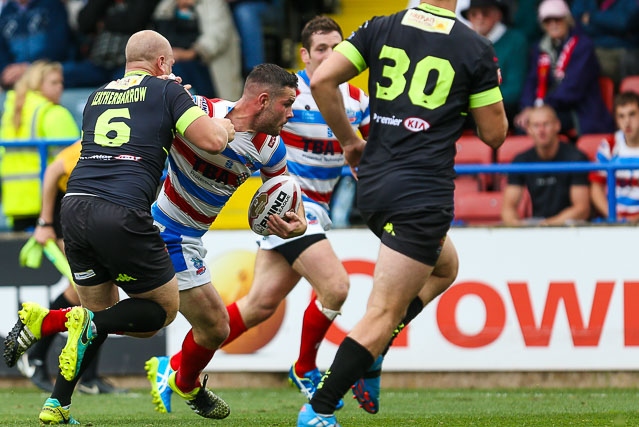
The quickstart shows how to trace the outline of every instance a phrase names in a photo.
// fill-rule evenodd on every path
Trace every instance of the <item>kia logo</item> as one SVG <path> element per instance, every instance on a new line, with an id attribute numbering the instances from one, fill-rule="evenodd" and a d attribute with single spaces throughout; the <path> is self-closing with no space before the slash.
<path id="1" fill-rule="evenodd" d="M 427 130 L 430 126 L 430 124 L 424 120 L 420 118 L 414 117 L 409 117 L 404 120 L 403 124 L 406 129 L 412 132 L 418 132 Z"/>

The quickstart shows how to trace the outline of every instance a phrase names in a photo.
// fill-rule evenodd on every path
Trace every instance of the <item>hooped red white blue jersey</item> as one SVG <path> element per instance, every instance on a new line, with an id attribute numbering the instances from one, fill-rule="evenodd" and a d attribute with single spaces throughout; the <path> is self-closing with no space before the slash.
<path id="1" fill-rule="evenodd" d="M 279 136 L 273 136 L 262 133 L 246 132 L 236 132 L 234 140 L 228 144 L 223 152 L 215 155 L 203 151 L 182 137 L 176 136 L 168 156 L 169 165 L 166 179 L 157 199 L 152 208 L 153 217 L 163 225 L 182 235 L 199 237 L 205 234 L 233 193 L 256 171 L 260 171 L 263 179 L 269 179 L 286 173 L 286 149 Z M 236 103 L 219 99 L 209 99 L 196 95 L 193 101 L 211 117 L 223 118 L 231 111 Z"/>
<path id="2" fill-rule="evenodd" d="M 623 169 L 618 169 L 615 174 L 616 187 L 617 213 L 620 217 L 633 216 L 639 213 L 639 170 Z M 603 138 L 596 154 L 596 160 L 601 163 L 617 162 L 620 163 L 636 161 L 639 157 L 639 148 L 628 146 L 623 131 L 619 130 L 612 136 Z M 606 171 L 593 171 L 590 175 L 591 180 L 606 185 Z"/>
<path id="3" fill-rule="evenodd" d="M 320 113 L 310 91 L 310 80 L 305 70 L 297 71 L 298 83 L 297 95 L 293 107 L 293 116 L 284 127 L 280 135 L 286 146 L 289 173 L 297 178 L 303 192 L 303 200 L 316 202 L 328 211 L 333 190 L 341 174 L 344 163 L 344 156 L 340 144 Z M 354 128 L 359 130 L 363 137 L 367 139 L 370 120 L 369 99 L 363 90 L 347 83 L 339 86 L 345 105 L 345 110 L 350 122 Z"/>

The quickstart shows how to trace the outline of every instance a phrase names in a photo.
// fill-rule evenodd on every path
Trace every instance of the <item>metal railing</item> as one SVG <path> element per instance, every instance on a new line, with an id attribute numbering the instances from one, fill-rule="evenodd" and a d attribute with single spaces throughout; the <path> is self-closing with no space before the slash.
<path id="1" fill-rule="evenodd" d="M 551 172 L 560 173 L 583 172 L 602 170 L 607 171 L 607 194 L 609 210 L 606 221 L 612 223 L 617 222 L 616 195 L 616 189 L 615 170 L 630 170 L 639 169 L 639 158 L 635 161 L 626 159 L 622 162 L 612 161 L 608 163 L 586 162 L 553 162 L 494 164 L 463 164 L 455 166 L 455 170 L 458 175 L 469 175 L 483 173 L 503 174 L 508 173 L 544 173 Z M 0 147 L 34 147 L 38 149 L 41 161 L 41 179 L 43 179 L 49 155 L 49 148 L 53 146 L 67 146 L 73 143 L 78 139 L 62 139 L 58 140 L 0 141 Z M 351 173 L 349 168 L 345 166 L 342 171 L 343 176 Z"/>
<path id="2" fill-rule="evenodd" d="M 49 147 L 64 147 L 74 143 L 79 139 L 75 138 L 76 139 L 41 139 L 24 141 L 26 140 L 0 140 L 0 147 L 9 148 L 17 148 L 26 147 L 37 148 L 40 156 L 40 179 L 43 180 L 49 157 Z"/>

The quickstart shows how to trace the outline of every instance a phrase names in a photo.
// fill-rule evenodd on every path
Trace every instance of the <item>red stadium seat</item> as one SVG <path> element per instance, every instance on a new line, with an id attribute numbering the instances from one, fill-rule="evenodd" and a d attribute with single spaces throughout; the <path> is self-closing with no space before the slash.
<path id="1" fill-rule="evenodd" d="M 460 193 L 456 192 L 454 200 L 455 206 L 455 211 L 454 224 L 461 225 L 496 225 L 501 224 L 501 213 L 503 202 L 503 193 L 500 191 L 482 191 L 478 192 Z M 532 203 L 528 192 L 526 189 L 518 207 L 518 212 L 521 218 L 529 218 L 532 214 Z"/>
<path id="2" fill-rule="evenodd" d="M 507 136 L 503 144 L 497 150 L 497 163 L 511 163 L 516 155 L 533 147 L 533 140 L 527 135 L 514 135 L 510 136 Z"/>
<path id="3" fill-rule="evenodd" d="M 639 75 L 635 75 L 633 76 L 628 76 L 623 79 L 620 84 L 619 91 L 619 92 L 632 91 L 639 93 Z"/>
<path id="4" fill-rule="evenodd" d="M 501 223 L 501 211 L 503 200 L 503 194 L 499 191 L 483 191 L 474 193 L 455 193 L 455 222 L 464 225 L 495 225 Z"/>
<path id="5" fill-rule="evenodd" d="M 456 143 L 456 149 L 455 164 L 488 164 L 492 163 L 494 153 L 493 149 L 484 143 L 475 135 L 462 135 Z M 487 174 L 478 174 L 477 176 L 465 175 L 460 175 L 456 180 L 456 191 L 470 190 L 473 186 L 466 181 L 475 182 L 477 186 L 476 190 L 486 190 L 492 182 L 491 176 Z"/>
<path id="6" fill-rule="evenodd" d="M 469 175 L 459 175 L 455 180 L 455 193 L 463 193 L 476 192 L 484 190 L 484 183 L 482 183 L 480 179 L 475 176 Z"/>
<path id="7" fill-rule="evenodd" d="M 610 77 L 602 76 L 599 79 L 599 84 L 601 91 L 603 101 L 606 106 L 611 113 L 613 112 L 613 107 L 615 92 L 615 88 L 614 81 Z"/>
<path id="8" fill-rule="evenodd" d="M 576 147 L 585 153 L 591 161 L 595 161 L 597 151 L 603 139 L 610 135 L 606 134 L 584 134 L 577 139 Z"/>

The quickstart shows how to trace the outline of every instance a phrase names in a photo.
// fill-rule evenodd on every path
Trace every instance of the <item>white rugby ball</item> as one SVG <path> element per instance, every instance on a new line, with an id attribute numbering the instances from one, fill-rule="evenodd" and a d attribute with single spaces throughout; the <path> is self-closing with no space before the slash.
<path id="1" fill-rule="evenodd" d="M 268 235 L 267 220 L 270 215 L 277 215 L 283 218 L 286 212 L 291 211 L 297 211 L 302 197 L 301 189 L 299 185 L 293 177 L 286 175 L 282 175 L 270 179 L 263 183 L 254 195 L 249 206 L 248 213 L 248 220 L 250 228 L 256 233 L 262 235 Z"/>

